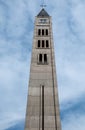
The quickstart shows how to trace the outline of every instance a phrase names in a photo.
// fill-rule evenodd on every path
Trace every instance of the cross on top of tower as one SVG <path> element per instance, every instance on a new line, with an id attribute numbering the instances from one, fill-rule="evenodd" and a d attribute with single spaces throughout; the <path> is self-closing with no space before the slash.
<path id="1" fill-rule="evenodd" d="M 47 6 L 43 3 L 45 3 L 44 0 L 43 1 L 43 2 L 40 6 L 43 8 Z"/>

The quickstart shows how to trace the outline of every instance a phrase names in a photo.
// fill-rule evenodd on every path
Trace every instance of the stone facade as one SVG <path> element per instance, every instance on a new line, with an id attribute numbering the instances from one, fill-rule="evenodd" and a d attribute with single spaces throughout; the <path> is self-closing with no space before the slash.
<path id="1" fill-rule="evenodd" d="M 52 23 L 51 18 L 43 8 L 40 13 L 36 16 L 35 23 L 34 36 L 33 40 L 32 55 L 30 73 L 29 86 L 28 93 L 27 108 L 26 113 L 25 130 L 61 130 L 60 118 L 59 107 L 58 96 L 58 92 L 56 76 L 56 71 L 54 53 L 53 39 L 52 30 Z"/>

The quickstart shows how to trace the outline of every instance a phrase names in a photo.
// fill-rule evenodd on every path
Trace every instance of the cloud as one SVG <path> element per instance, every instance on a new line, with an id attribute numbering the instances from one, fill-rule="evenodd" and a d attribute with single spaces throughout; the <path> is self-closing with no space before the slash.
<path id="1" fill-rule="evenodd" d="M 0 1 L 0 25 L 1 26 L 0 31 L 0 103 L 1 101 L 0 110 L 0 129 L 4 130 L 5 129 L 15 124 L 19 121 L 25 117 L 26 103 L 27 93 L 28 79 L 29 75 L 29 71 L 31 48 L 32 35 L 32 31 L 28 25 L 30 32 L 27 33 L 27 25 L 32 22 L 31 21 L 29 17 L 24 16 L 25 12 L 25 7 L 23 7 L 23 5 L 22 1 L 19 7 L 18 3 L 19 5 L 19 0 L 18 2 L 16 1 L 13 3 L 12 3 L 8 1 L 4 2 L 5 1 Z M 17 12 L 16 8 L 20 7 L 19 8 L 21 9 Z M 24 20 L 24 19 L 28 19 L 26 23 Z"/>
<path id="2" fill-rule="evenodd" d="M 27 89 L 28 84 L 29 68 L 28 70 L 29 66 L 28 64 L 30 61 L 30 51 L 28 54 L 27 58 L 24 58 L 24 54 L 22 54 L 25 53 L 23 49 L 23 53 L 22 52 L 22 46 L 21 44 L 17 42 L 17 44 L 12 41 L 12 45 L 10 40 L 10 42 L 9 42 L 2 40 L 2 43 L 0 39 L 0 53 L 1 51 L 0 60 L 0 93 L 0 101 L 2 105 L 0 105 L 0 113 L 1 111 L 0 118 L 0 129 L 4 129 L 11 125 L 12 125 L 16 122 L 24 118 L 25 114 L 26 105 Z"/>
<path id="3" fill-rule="evenodd" d="M 20 130 L 18 129 L 23 130 L 24 128 L 24 121 L 23 120 L 21 121 L 16 123 L 16 125 L 14 125 L 11 127 L 5 130 Z"/>
<path id="4" fill-rule="evenodd" d="M 67 129 L 77 130 L 81 130 L 79 129 L 84 130 L 85 128 L 85 124 L 84 119 L 85 121 L 85 116 L 84 115 L 80 116 L 81 115 L 76 115 L 76 116 L 71 113 L 72 114 L 68 115 L 67 120 L 64 121 L 62 126 L 63 128 L 63 130 L 69 130 Z"/>
<path id="5" fill-rule="evenodd" d="M 75 100 L 85 92 L 84 80 L 85 74 L 84 76 L 85 65 L 84 58 L 85 60 L 84 50 L 85 52 L 84 37 L 82 38 L 80 33 L 81 31 L 82 30 L 77 30 L 77 32 L 75 32 L 75 29 L 78 29 L 77 24 L 79 21 L 83 21 L 83 19 L 78 20 L 74 14 L 75 14 L 75 6 L 76 8 L 80 5 L 84 6 L 83 5 L 83 2 L 81 1 L 78 3 L 76 3 L 77 5 L 74 4 L 75 2 L 69 0 L 69 2 L 67 2 L 67 7 L 63 12 L 67 10 L 68 8 L 69 12 L 66 12 L 64 18 L 62 17 L 63 20 L 62 25 L 61 25 L 58 27 L 59 33 L 57 37 L 58 38 L 55 38 L 56 43 L 55 46 L 57 49 L 56 55 L 57 59 L 56 58 L 57 64 L 56 62 L 57 66 L 58 76 L 59 82 L 58 82 L 61 87 L 61 90 L 60 87 L 59 88 L 61 93 L 60 94 L 62 99 L 61 100 L 62 102 L 67 100 Z M 80 22 L 81 24 L 79 25 L 80 29 L 82 26 L 84 27 L 84 23 Z M 71 22 L 73 18 L 74 19 L 74 25 L 72 29 L 72 24 Z M 83 10 L 79 9 L 79 13 L 80 12 L 83 12 L 84 8 L 81 9 Z M 83 35 L 84 33 L 85 28 L 82 28 L 83 29 L 82 31 Z M 81 85 L 82 83 L 82 87 L 81 89 Z M 69 20 L 69 25 L 68 23 Z M 61 24 L 60 22 L 59 24 Z M 62 34 L 63 32 L 63 36 Z M 81 14 L 82 16 L 82 13 Z M 74 32 L 76 33 L 73 33 Z M 80 35 L 77 35 L 78 34 Z"/>
<path id="6" fill-rule="evenodd" d="M 5 129 L 13 125 L 16 125 L 17 122 L 24 119 L 25 115 L 28 84 L 30 64 L 31 55 L 34 24 L 34 19 L 36 15 L 37 15 L 41 8 L 40 7 L 41 1 L 23 0 L 1 0 L 0 3 L 0 103 L 1 101 L 0 110 L 0 129 L 4 130 Z M 83 120 L 85 120 L 84 115 L 84 108 L 82 116 L 78 110 L 74 114 L 71 110 L 75 107 L 76 111 L 77 110 L 76 106 L 81 103 L 77 101 L 83 100 L 85 92 L 85 85 L 84 87 L 85 81 L 84 82 L 85 73 L 84 75 L 85 69 L 85 43 L 84 45 L 85 39 L 85 18 L 84 14 L 85 10 L 85 2 L 82 0 L 58 0 L 50 1 L 46 1 L 47 6 L 46 9 L 48 13 L 52 16 L 53 30 L 55 53 L 56 64 L 57 72 L 58 84 L 60 104 L 61 112 L 61 116 L 64 113 L 65 118 L 62 119 L 63 129 L 79 130 L 81 125 L 83 130 L 85 127 Z M 78 108 L 81 110 L 83 108 Z"/>
<path id="7" fill-rule="evenodd" d="M 71 129 L 76 130 L 80 130 L 78 129 L 84 130 L 85 128 L 85 122 L 84 124 L 85 116 L 84 117 L 85 109 L 85 104 L 84 106 L 85 102 L 84 100 L 85 96 L 85 95 L 82 95 L 82 96 L 78 98 L 78 99 L 73 101 L 72 99 L 69 103 L 68 101 L 68 104 L 64 102 L 62 105 L 63 105 L 61 109 L 61 114 L 62 112 L 61 116 L 62 122 L 62 126 L 63 130 L 65 129 L 66 130 Z"/>

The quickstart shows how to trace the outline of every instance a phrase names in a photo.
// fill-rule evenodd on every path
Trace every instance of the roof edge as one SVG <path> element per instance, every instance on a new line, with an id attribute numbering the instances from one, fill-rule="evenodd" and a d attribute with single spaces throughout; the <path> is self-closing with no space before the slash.
<path id="1" fill-rule="evenodd" d="M 42 9 L 37 16 L 38 17 L 51 17 L 49 15 L 43 7 Z"/>

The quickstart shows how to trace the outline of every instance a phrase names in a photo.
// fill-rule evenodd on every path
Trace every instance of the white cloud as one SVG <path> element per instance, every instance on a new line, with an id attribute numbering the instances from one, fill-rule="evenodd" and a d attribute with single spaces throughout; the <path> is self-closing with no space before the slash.
<path id="1" fill-rule="evenodd" d="M 73 115 L 72 113 L 69 115 L 67 115 L 67 119 L 63 121 L 63 126 L 62 124 L 63 130 L 71 130 L 69 129 L 76 130 L 84 130 L 85 128 L 85 116 L 83 115 L 81 115 L 81 116 L 77 114 L 78 115 Z"/>
<path id="2" fill-rule="evenodd" d="M 0 73 L 0 103 L 1 101 L 0 110 L 1 114 L 0 115 L 0 129 L 4 130 L 6 128 L 10 126 L 15 124 L 18 121 L 24 118 L 25 114 L 26 107 L 27 89 L 28 84 L 29 68 L 30 57 L 30 53 L 28 50 L 28 54 L 27 52 L 24 52 L 24 50 L 22 54 L 23 47 L 20 42 L 13 42 L 12 40 L 8 40 L 0 39 Z M 24 59 L 23 55 L 24 56 L 23 53 L 26 53 L 27 53 L 27 57 L 23 60 Z"/>
<path id="3" fill-rule="evenodd" d="M 85 40 L 85 36 L 84 38 L 85 34 L 85 21 L 84 23 L 85 19 L 85 14 L 84 16 L 85 12 L 85 1 L 81 1 L 77 2 L 79 1 L 75 2 L 77 1 L 72 1 L 71 5 L 72 4 L 73 5 L 71 9 L 72 21 L 74 23 L 73 27 L 74 31 L 79 39 L 80 39 L 80 41 L 84 42 Z"/>
<path id="4" fill-rule="evenodd" d="M 1 112 L 0 119 L 3 121 L 0 121 L 0 128 L 4 129 L 10 125 L 11 125 L 11 121 L 16 123 L 16 121 L 21 119 L 24 118 L 25 112 L 27 91 L 28 79 L 28 75 L 30 67 L 30 54 L 32 41 L 33 33 L 33 26 L 34 18 L 38 13 L 40 9 L 40 5 L 41 1 L 23 0 L 7 0 L 5 1 L 1 0 L 0 7 L 0 97 L 1 103 L 0 108 Z M 85 10 L 84 1 L 80 0 L 59 0 L 49 1 L 47 0 L 46 3 L 48 3 L 46 9 L 48 13 L 52 15 L 53 21 L 52 20 L 53 26 L 55 49 L 57 69 L 57 75 L 58 79 L 59 91 L 60 101 L 62 109 L 64 109 L 64 108 L 62 104 L 67 104 L 67 106 L 65 106 L 70 108 L 70 104 L 67 103 L 71 101 L 71 106 L 74 105 L 73 101 L 77 101 L 81 96 L 81 95 L 85 93 L 85 85 L 84 87 L 85 81 L 84 82 L 85 73 L 84 75 L 85 69 L 85 44 L 84 46 L 85 38 L 85 22 L 84 24 L 85 18 L 84 14 Z M 74 130 L 74 128 L 78 130 L 80 127 L 82 123 L 82 127 L 83 126 L 81 130 L 85 127 L 83 122 L 84 116 L 82 116 L 78 115 L 78 118 L 72 115 L 70 120 L 63 121 L 63 130 L 65 129 Z M 80 120 L 81 124 L 77 124 Z M 68 117 L 65 118 L 68 119 Z"/>

